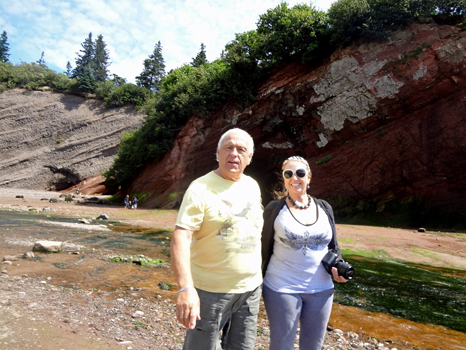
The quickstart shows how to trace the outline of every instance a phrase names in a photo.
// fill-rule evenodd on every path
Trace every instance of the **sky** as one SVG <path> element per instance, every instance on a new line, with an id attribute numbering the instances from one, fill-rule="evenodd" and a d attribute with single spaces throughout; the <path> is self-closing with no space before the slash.
<path id="1" fill-rule="evenodd" d="M 74 69 L 77 53 L 82 49 L 81 45 L 91 32 L 94 40 L 101 33 L 108 49 L 111 63 L 109 67 L 110 73 L 126 78 L 130 82 L 135 82 L 135 77 L 142 72 L 144 60 L 153 52 L 155 44 L 160 40 L 167 72 L 192 61 L 200 50 L 200 44 L 204 43 L 208 60 L 212 61 L 218 58 L 227 43 L 235 39 L 235 34 L 255 29 L 260 15 L 281 4 L 281 0 L 111 0 L 0 0 L 0 33 L 7 32 L 9 45 L 10 61 L 14 64 L 37 62 L 40 58 L 43 51 L 47 66 L 57 72 L 65 72 L 68 60 Z M 313 0 L 312 4 L 318 9 L 326 11 L 335 0 Z M 310 4 L 310 1 L 302 1 L 288 0 L 289 8 L 300 3 Z"/>

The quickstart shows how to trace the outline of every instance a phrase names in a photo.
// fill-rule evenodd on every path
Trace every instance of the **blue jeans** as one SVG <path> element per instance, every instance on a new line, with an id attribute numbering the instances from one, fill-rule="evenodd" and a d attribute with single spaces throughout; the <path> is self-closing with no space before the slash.
<path id="1" fill-rule="evenodd" d="M 326 329 L 332 308 L 333 298 L 333 289 L 326 290 L 318 293 L 308 294 L 291 294 L 276 292 L 264 285 L 263 288 L 263 297 L 270 326 L 270 346 L 269 350 L 293 350 L 299 319 L 300 325 L 299 350 L 320 350 L 324 340 Z"/>
<path id="2" fill-rule="evenodd" d="M 261 293 L 261 285 L 254 290 L 240 294 L 226 293 L 214 293 L 201 290 L 196 288 L 200 299 L 200 314 L 201 320 L 196 321 L 196 327 L 192 330 L 187 330 L 183 350 L 253 350 L 255 346 L 257 323 L 257 317 L 259 310 L 259 304 Z"/>

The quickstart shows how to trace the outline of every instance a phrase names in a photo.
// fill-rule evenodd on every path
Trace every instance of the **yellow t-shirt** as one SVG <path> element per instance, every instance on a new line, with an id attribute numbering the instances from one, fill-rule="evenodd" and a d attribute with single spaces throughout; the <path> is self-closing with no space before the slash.
<path id="1" fill-rule="evenodd" d="M 263 208 L 261 203 L 260 190 L 256 181 L 243 174 L 240 181 L 235 182 L 224 179 L 213 172 L 209 172 L 191 183 L 184 196 L 178 215 L 176 225 L 194 232 L 191 247 L 191 271 L 195 286 L 206 291 L 220 293 L 242 293 L 253 290 L 262 283 L 261 266 L 261 233 L 263 222 Z"/>

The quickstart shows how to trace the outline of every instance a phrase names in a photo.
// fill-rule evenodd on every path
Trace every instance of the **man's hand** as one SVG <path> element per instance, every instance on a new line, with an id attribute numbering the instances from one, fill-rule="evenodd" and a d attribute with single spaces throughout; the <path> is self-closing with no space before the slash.
<path id="1" fill-rule="evenodd" d="M 196 289 L 193 287 L 191 287 L 179 293 L 177 298 L 176 309 L 176 313 L 178 321 L 188 329 L 194 329 L 196 324 L 196 320 L 200 320 L 200 301 Z"/>

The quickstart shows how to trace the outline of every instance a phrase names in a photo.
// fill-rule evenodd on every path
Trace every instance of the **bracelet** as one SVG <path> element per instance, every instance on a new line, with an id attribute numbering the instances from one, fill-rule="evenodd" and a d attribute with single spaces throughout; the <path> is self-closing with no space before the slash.
<path id="1" fill-rule="evenodd" d="M 180 293 L 190 288 L 194 288 L 193 287 L 192 285 L 188 285 L 184 287 L 179 290 L 178 289 L 178 293 Z"/>

